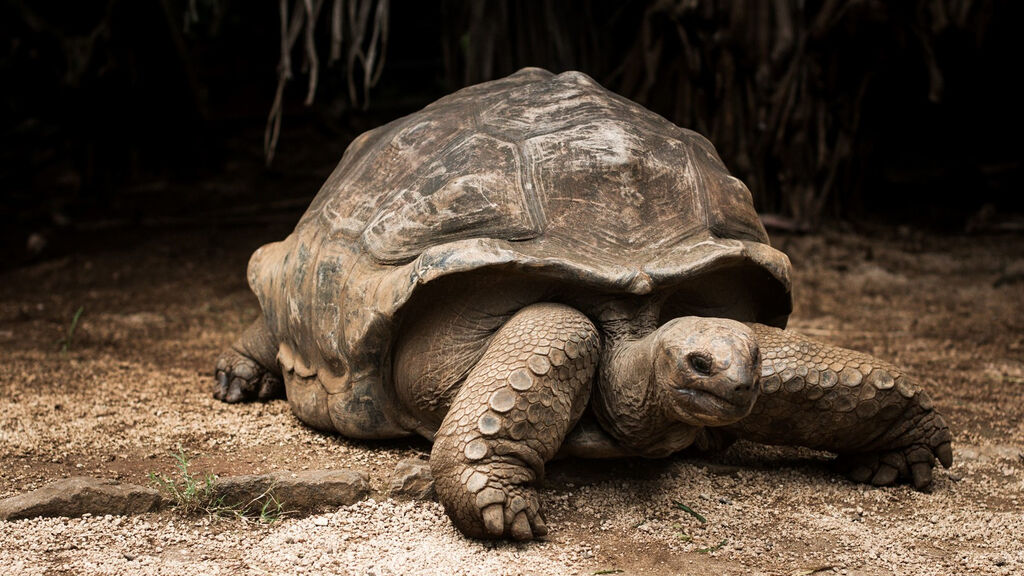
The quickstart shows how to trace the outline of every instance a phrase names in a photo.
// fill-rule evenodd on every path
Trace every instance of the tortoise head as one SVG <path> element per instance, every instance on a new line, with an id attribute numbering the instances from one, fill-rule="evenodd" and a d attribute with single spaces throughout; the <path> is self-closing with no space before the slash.
<path id="1" fill-rule="evenodd" d="M 635 330 L 621 330 L 614 320 L 604 323 L 606 337 L 598 385 L 592 404 L 599 423 L 614 439 L 633 453 L 655 457 L 669 454 L 689 446 L 703 427 L 725 426 L 739 421 L 749 414 L 759 393 L 760 357 L 758 345 L 752 329 L 737 321 L 721 318 L 684 316 L 675 318 L 655 328 L 652 322 L 634 322 Z"/>
<path id="2" fill-rule="evenodd" d="M 759 349 L 752 330 L 742 323 L 730 319 L 695 317 L 675 318 L 662 326 L 648 337 L 654 338 L 653 349 L 652 384 L 670 418 L 696 426 L 724 426 L 738 421 L 749 413 L 758 395 L 758 380 L 760 369 Z"/>

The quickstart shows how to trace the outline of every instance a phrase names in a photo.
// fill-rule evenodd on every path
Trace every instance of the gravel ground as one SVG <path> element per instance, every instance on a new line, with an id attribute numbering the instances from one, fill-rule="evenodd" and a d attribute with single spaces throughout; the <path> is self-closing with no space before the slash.
<path id="1" fill-rule="evenodd" d="M 155 232 L 96 239 L 76 255 L 9 272 L 0 280 L 0 497 L 14 495 L 64 477 L 86 474 L 146 485 L 149 472 L 173 473 L 172 453 L 179 447 L 192 457 L 193 471 L 232 475 L 288 470 L 351 468 L 369 473 L 374 498 L 321 515 L 285 518 L 271 524 L 163 512 L 133 517 L 98 517 L 0 522 L 0 564 L 10 574 L 598 574 L 1024 574 L 1024 316 L 1024 237 L 948 237 L 887 229 L 774 239 L 794 260 L 797 307 L 790 328 L 897 362 L 919 375 L 954 429 L 956 465 L 938 473 L 930 495 L 900 487 L 879 489 L 850 483 L 829 471 L 827 453 L 740 443 L 719 455 L 685 455 L 660 461 L 560 462 L 552 464 L 542 494 L 552 532 L 549 541 L 525 544 L 468 542 L 453 529 L 437 503 L 392 501 L 383 493 L 397 461 L 430 452 L 425 441 L 354 442 L 302 427 L 283 402 L 228 407 L 209 398 L 210 374 L 214 357 L 258 314 L 256 303 L 244 284 L 244 263 L 254 247 L 287 234 L 287 227 Z M 71 319 L 80 307 L 84 310 L 64 352 Z M 675 506 L 683 502 L 706 521 Z"/>

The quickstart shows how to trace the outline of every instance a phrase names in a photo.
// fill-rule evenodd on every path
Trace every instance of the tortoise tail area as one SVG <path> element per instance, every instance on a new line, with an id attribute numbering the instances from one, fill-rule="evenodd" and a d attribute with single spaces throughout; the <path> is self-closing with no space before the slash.
<path id="1" fill-rule="evenodd" d="M 358 263 L 359 255 L 354 248 L 338 254 L 348 244 L 324 241 L 322 229 L 315 226 L 301 226 L 284 240 L 262 246 L 251 257 L 248 268 L 249 284 L 259 300 L 267 331 L 276 344 L 275 361 L 283 379 L 286 395 L 293 412 L 306 424 L 318 429 L 337 432 L 349 438 L 374 439 L 402 437 L 412 434 L 407 427 L 400 425 L 389 407 L 392 398 L 383 391 L 380 350 L 387 349 L 388 319 L 367 312 L 371 328 L 359 347 L 353 347 L 346 335 L 346 281 Z"/>

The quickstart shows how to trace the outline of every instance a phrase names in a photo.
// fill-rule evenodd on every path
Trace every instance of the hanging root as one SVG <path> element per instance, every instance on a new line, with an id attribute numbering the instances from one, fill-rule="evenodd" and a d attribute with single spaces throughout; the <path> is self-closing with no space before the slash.
<path id="1" fill-rule="evenodd" d="M 341 59 L 342 51 L 346 53 L 345 66 L 349 95 L 352 104 L 364 108 L 368 106 L 370 89 L 379 82 L 383 69 L 388 38 L 389 0 L 334 0 L 331 12 L 330 33 L 331 37 L 328 64 L 332 65 Z M 278 82 L 264 135 L 264 150 L 267 166 L 273 161 L 280 134 L 285 86 L 293 76 L 291 56 L 300 35 L 303 35 L 304 72 L 308 74 L 308 84 L 304 105 L 312 105 L 319 82 L 320 60 L 316 52 L 315 29 L 325 0 L 294 0 L 289 14 L 288 0 L 279 0 L 280 30 L 280 59 L 278 67 Z M 344 33 L 346 15 L 348 20 L 348 36 Z M 360 94 L 358 83 L 362 89 Z"/>

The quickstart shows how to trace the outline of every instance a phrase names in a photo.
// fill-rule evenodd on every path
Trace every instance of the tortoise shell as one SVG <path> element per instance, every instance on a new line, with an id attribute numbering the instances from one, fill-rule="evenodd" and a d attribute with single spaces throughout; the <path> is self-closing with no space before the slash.
<path id="1" fill-rule="evenodd" d="M 747 188 L 727 171 L 710 142 L 603 88 L 587 76 L 576 71 L 555 75 L 540 69 L 524 69 L 508 77 L 459 90 L 415 113 L 360 135 L 350 146 L 288 239 L 261 247 L 249 261 L 248 280 L 259 299 L 270 330 L 280 343 L 279 359 L 293 409 L 306 423 L 353 437 L 387 437 L 408 434 L 388 389 L 389 357 L 402 308 L 421 287 L 447 275 L 498 268 L 570 282 L 581 290 L 640 295 L 669 292 L 686 285 L 687 298 L 725 283 L 737 284 L 746 295 L 743 311 L 721 302 L 714 314 L 782 326 L 791 308 L 789 260 L 770 245 Z M 694 283 L 694 279 L 713 277 L 715 282 Z"/>

